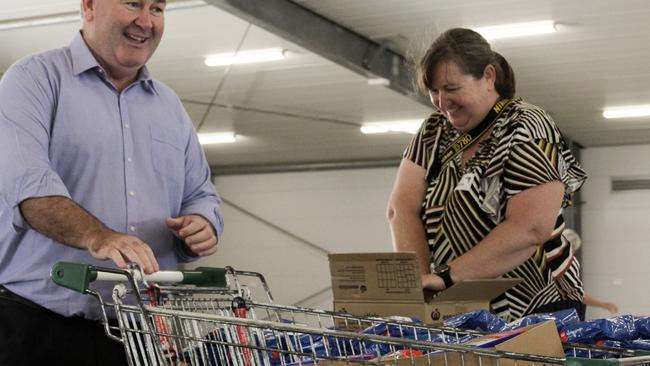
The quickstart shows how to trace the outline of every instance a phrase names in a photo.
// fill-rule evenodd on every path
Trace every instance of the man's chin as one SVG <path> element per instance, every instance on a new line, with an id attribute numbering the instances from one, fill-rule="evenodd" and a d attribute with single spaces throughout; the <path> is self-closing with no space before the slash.
<path id="1" fill-rule="evenodd" d="M 148 59 L 149 58 L 139 57 L 132 57 L 128 58 L 124 58 L 120 60 L 120 64 L 123 68 L 134 69 L 138 69 L 145 65 L 145 64 Z"/>

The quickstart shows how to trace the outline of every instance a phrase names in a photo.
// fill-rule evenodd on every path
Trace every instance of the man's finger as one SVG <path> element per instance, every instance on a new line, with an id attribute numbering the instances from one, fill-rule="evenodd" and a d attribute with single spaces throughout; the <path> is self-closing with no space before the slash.
<path id="1" fill-rule="evenodd" d="M 137 264 L 143 269 L 145 273 L 152 273 L 152 267 L 145 255 L 139 255 L 135 247 L 135 243 L 131 243 L 131 245 L 124 245 L 120 250 L 123 256 L 129 261 Z"/>
<path id="2" fill-rule="evenodd" d="M 201 231 L 205 227 L 205 223 L 204 223 L 199 220 L 186 220 L 183 227 L 178 231 L 180 237 L 184 239 L 185 239 L 194 234 Z"/>
<path id="3" fill-rule="evenodd" d="M 203 251 L 201 251 L 198 253 L 197 254 L 202 257 L 211 255 L 217 252 L 217 246 L 212 246 L 211 248 Z"/>
<path id="4" fill-rule="evenodd" d="M 166 219 L 166 224 L 169 228 L 173 230 L 177 230 L 181 228 L 183 225 L 184 217 L 172 218 L 171 217 Z"/>
<path id="5" fill-rule="evenodd" d="M 159 265 L 156 259 L 152 249 L 147 245 L 145 243 L 144 248 L 145 252 L 153 266 L 153 271 L 155 272 L 159 271 Z"/>
<path id="6" fill-rule="evenodd" d="M 204 229 L 186 238 L 185 237 L 185 241 L 188 245 L 192 245 L 200 243 L 205 241 L 209 241 L 213 239 L 214 237 L 212 231 L 205 228 Z"/>
<path id="7" fill-rule="evenodd" d="M 119 269 L 120 268 L 126 268 L 126 262 L 121 254 L 117 249 L 113 248 L 111 248 L 106 254 L 106 258 L 104 259 L 109 259 L 113 261 Z"/>
<path id="8" fill-rule="evenodd" d="M 215 240 L 208 240 L 210 241 L 205 241 L 190 245 L 191 250 L 198 254 L 199 252 L 204 251 L 217 245 Z"/>

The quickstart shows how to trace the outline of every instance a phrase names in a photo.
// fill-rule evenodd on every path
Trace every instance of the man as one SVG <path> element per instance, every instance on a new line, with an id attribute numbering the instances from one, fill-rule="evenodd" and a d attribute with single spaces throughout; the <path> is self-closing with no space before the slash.
<path id="1" fill-rule="evenodd" d="M 54 364 L 85 365 L 126 363 L 120 344 L 107 339 L 97 322 L 101 315 L 96 299 L 56 286 L 49 278 L 49 270 L 56 261 L 71 261 L 125 267 L 127 262 L 138 263 L 147 273 L 176 267 L 178 263 L 213 254 L 223 227 L 219 198 L 210 181 L 210 171 L 192 124 L 179 99 L 172 90 L 150 77 L 145 64 L 158 46 L 164 27 L 165 0 L 82 0 L 82 29 L 69 46 L 21 59 L 6 72 L 0 86 L 0 229 L 0 365 Z M 111 284 L 105 284 L 99 289 L 106 297 L 110 292 Z"/>

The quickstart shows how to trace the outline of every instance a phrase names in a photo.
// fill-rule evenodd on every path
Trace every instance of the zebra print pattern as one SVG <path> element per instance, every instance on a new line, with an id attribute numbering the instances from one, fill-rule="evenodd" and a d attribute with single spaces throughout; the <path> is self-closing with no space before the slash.
<path id="1" fill-rule="evenodd" d="M 551 117 L 540 108 L 518 99 L 512 101 L 496 122 L 488 138 L 480 142 L 480 149 L 462 168 L 460 153 L 428 183 L 422 207 L 422 216 L 431 253 L 431 261 L 436 264 L 447 263 L 467 252 L 504 219 L 509 198 L 531 187 L 559 180 L 566 185 L 562 208 L 570 204 L 571 195 L 579 189 L 586 179 L 585 173 L 575 160 Z M 580 276 L 580 266 L 569 243 L 561 235 L 565 224 L 560 210 L 551 238 L 529 259 L 511 272 L 504 274 L 503 278 L 522 278 L 523 282 L 492 301 L 492 308 L 498 315 L 510 320 L 518 319 L 545 304 L 568 299 L 582 301 L 583 291 Z M 432 165 L 432 159 L 442 153 L 459 135 L 441 113 L 437 112 L 428 117 L 402 156 L 429 170 Z"/>

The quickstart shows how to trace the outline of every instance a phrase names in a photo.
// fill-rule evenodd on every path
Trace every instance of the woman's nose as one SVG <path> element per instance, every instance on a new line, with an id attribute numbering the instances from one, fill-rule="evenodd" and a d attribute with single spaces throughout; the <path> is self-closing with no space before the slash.
<path id="1" fill-rule="evenodd" d="M 439 91 L 434 93 L 430 91 L 429 93 L 431 102 L 435 107 L 439 109 L 443 109 L 446 105 L 447 103 L 446 99 L 447 99 L 443 92 Z"/>

